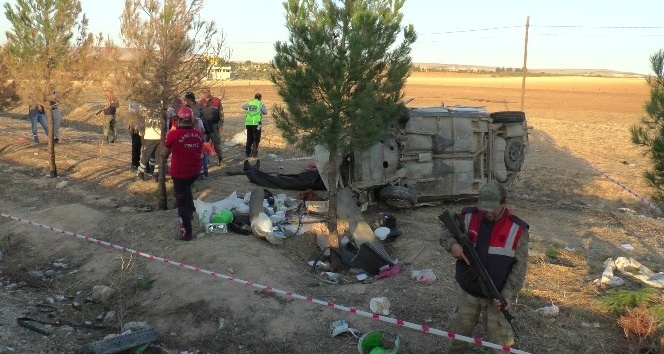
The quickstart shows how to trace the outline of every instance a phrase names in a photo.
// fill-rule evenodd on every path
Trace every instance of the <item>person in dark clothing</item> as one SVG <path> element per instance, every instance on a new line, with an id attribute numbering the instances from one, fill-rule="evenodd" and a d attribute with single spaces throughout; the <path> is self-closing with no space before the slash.
<path id="1" fill-rule="evenodd" d="M 480 189 L 477 207 L 467 207 L 461 210 L 460 223 L 464 226 L 469 238 L 497 288 L 506 302 L 505 309 L 510 310 L 511 301 L 523 286 L 526 274 L 528 259 L 529 226 L 515 215 L 506 206 L 506 189 L 497 182 L 488 182 Z M 501 305 L 499 299 L 489 299 L 482 291 L 479 277 L 469 281 L 463 274 L 470 269 L 470 263 L 464 254 L 463 249 L 451 232 L 445 232 L 439 243 L 457 260 L 455 278 L 461 289 L 457 300 L 456 319 L 452 325 L 452 331 L 470 337 L 481 318 L 488 341 L 508 347 L 514 346 L 514 334 L 509 323 L 500 311 Z M 466 353 L 469 349 L 469 343 L 455 340 L 447 353 Z"/>
<path id="2" fill-rule="evenodd" d="M 145 118 L 141 114 L 141 105 L 137 103 L 133 102 L 129 106 L 129 113 L 128 133 L 130 134 L 132 147 L 131 154 L 131 169 L 136 170 L 138 169 L 140 162 L 142 144 L 143 136 L 145 132 Z"/>
<path id="3" fill-rule="evenodd" d="M 202 118 L 206 127 L 206 132 L 213 144 L 215 152 L 217 153 L 218 165 L 221 165 L 222 158 L 221 137 L 221 132 L 223 131 L 224 117 L 223 106 L 220 99 L 217 97 L 212 95 L 209 88 L 204 88 L 202 91 L 202 98 L 199 102 L 202 113 Z"/>
<path id="4" fill-rule="evenodd" d="M 115 143 L 118 136 L 117 132 L 116 121 L 116 112 L 119 106 L 119 103 L 116 97 L 114 96 L 112 91 L 108 90 L 106 92 L 106 98 L 108 101 L 108 106 L 102 109 L 95 114 L 98 115 L 103 112 L 104 119 L 103 124 L 103 134 L 105 138 L 106 142 Z M 112 132 L 113 137 L 110 141 L 109 139 Z"/>

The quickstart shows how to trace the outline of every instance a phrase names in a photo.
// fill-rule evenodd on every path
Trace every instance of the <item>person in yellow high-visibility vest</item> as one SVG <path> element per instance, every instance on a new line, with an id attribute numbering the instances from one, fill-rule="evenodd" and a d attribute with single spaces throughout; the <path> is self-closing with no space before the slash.
<path id="1" fill-rule="evenodd" d="M 254 99 L 253 99 L 242 105 L 242 108 L 247 111 L 245 118 L 245 123 L 247 134 L 245 152 L 246 157 L 257 157 L 258 148 L 261 136 L 262 120 L 263 115 L 267 115 L 267 108 L 262 102 L 262 96 L 260 93 L 256 93 Z"/>

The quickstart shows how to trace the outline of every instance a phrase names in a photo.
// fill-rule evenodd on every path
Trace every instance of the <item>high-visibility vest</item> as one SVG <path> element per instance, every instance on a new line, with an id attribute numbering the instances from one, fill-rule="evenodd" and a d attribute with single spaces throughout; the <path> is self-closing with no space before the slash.
<path id="1" fill-rule="evenodd" d="M 250 126 L 258 126 L 262 119 L 262 110 L 261 112 L 262 102 L 257 99 L 253 99 L 247 103 L 248 108 L 247 110 L 248 112 L 245 117 L 245 125 Z"/>

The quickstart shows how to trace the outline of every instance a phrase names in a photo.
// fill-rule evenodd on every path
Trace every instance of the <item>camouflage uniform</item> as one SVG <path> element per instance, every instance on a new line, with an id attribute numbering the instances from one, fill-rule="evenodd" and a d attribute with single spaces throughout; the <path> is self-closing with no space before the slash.
<path id="1" fill-rule="evenodd" d="M 514 334 L 508 322 L 500 311 L 493 306 L 493 301 L 476 293 L 472 294 L 465 290 L 460 289 L 455 310 L 456 318 L 453 322 L 450 331 L 467 336 L 473 336 L 473 332 L 477 324 L 481 321 L 486 331 L 486 337 L 488 341 L 501 345 L 511 346 L 515 343 Z M 497 287 L 503 297 L 511 300 L 523 286 L 527 269 L 529 236 L 527 224 L 511 214 L 510 210 L 505 207 L 497 219 L 492 221 L 482 220 L 483 226 L 475 244 L 477 249 L 482 238 L 488 239 L 493 232 L 494 226 L 500 222 L 510 222 L 514 221 L 521 229 L 521 233 L 514 248 L 513 262 L 507 270 L 507 276 L 503 283 L 494 279 Z M 491 209 L 495 209 L 495 205 L 504 204 L 505 195 L 504 188 L 493 182 L 480 191 L 480 200 L 477 206 L 485 210 L 490 210 L 480 207 L 486 201 L 488 189 L 489 199 L 494 199 Z M 445 228 L 439 243 L 450 253 L 453 245 L 457 243 L 456 238 Z M 447 353 L 466 353 L 470 351 L 471 345 L 463 341 L 455 340 Z M 467 208 L 463 211 L 479 213 L 477 208 Z M 460 285 L 459 274 L 460 268 L 457 263 L 457 274 L 455 278 Z M 496 265 L 485 265 L 488 270 Z M 478 253 L 482 259 L 482 250 L 478 249 Z M 466 266 L 465 261 L 459 260 L 462 264 Z M 503 353 L 500 349 L 494 353 Z M 508 221 L 502 218 L 511 218 Z"/>

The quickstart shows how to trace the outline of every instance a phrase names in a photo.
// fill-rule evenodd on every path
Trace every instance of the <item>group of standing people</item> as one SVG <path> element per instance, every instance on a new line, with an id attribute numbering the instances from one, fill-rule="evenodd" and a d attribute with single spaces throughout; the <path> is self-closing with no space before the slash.
<path id="1" fill-rule="evenodd" d="M 217 158 L 217 164 L 221 166 L 222 158 L 221 135 L 224 123 L 224 110 L 220 99 L 212 94 L 209 88 L 202 88 L 201 99 L 197 101 L 194 92 L 186 92 L 183 100 L 176 96 L 171 102 L 165 125 L 160 114 L 135 103 L 129 105 L 130 118 L 127 130 L 131 137 L 131 168 L 136 170 L 136 179 L 145 180 L 148 173 L 157 181 L 161 172 L 155 158 L 160 155 L 165 159 L 171 158 L 169 172 L 174 184 L 174 193 L 180 219 L 180 230 L 179 239 L 189 241 L 192 237 L 192 218 L 195 211 L 191 186 L 199 178 L 205 179 L 208 175 L 209 155 L 213 150 Z M 262 118 L 267 112 L 260 93 L 256 93 L 253 99 L 243 104 L 242 108 L 246 111 L 245 120 L 246 137 L 245 152 L 246 157 L 257 157 L 262 129 Z M 115 143 L 118 137 L 116 114 L 120 103 L 111 90 L 106 90 L 106 104 L 94 116 L 103 115 L 103 135 L 106 143 Z M 37 131 L 38 124 L 48 133 L 45 116 L 44 107 L 35 101 L 29 107 L 29 114 L 34 142 L 39 142 Z M 59 142 L 59 128 L 60 118 L 58 93 L 54 91 L 49 100 L 54 120 L 54 142 Z M 161 143 L 162 129 L 168 129 L 165 141 Z M 209 143 L 212 151 L 204 150 L 204 143 Z"/>

